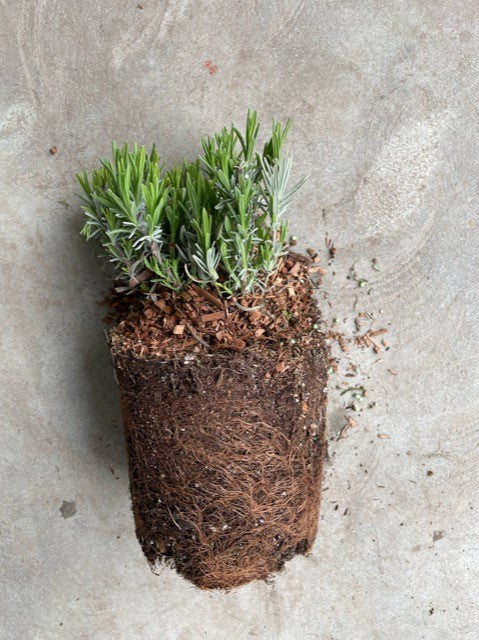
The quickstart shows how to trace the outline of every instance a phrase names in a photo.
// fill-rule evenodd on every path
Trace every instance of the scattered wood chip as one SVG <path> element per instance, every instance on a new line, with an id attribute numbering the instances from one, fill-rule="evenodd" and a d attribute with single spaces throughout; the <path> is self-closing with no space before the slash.
<path id="1" fill-rule="evenodd" d="M 203 64 L 203 66 L 207 69 L 210 74 L 210 75 L 214 75 L 218 70 L 219 68 L 217 64 L 216 64 L 211 60 L 206 60 Z"/>
<path id="2" fill-rule="evenodd" d="M 326 233 L 325 238 L 325 243 L 329 253 L 329 257 L 331 260 L 334 259 L 337 250 L 334 246 L 332 241 Z"/>
<path id="3" fill-rule="evenodd" d="M 391 437 L 387 434 L 386 434 L 380 433 L 382 434 L 377 434 L 377 437 L 380 439 L 388 439 Z"/>
<path id="4" fill-rule="evenodd" d="M 362 335 L 356 336 L 355 339 L 356 344 L 364 349 L 372 348 L 375 354 L 381 353 L 381 346 L 373 339 L 378 336 L 388 332 L 387 328 L 368 331 Z M 355 320 L 355 326 L 358 331 L 361 325 L 359 318 L 365 315 L 361 313 Z"/>
<path id="5" fill-rule="evenodd" d="M 347 419 L 346 423 L 342 428 L 339 433 L 337 437 L 337 441 L 344 439 L 348 436 L 351 429 L 357 427 L 358 423 L 353 417 L 349 416 Z"/>
<path id="6" fill-rule="evenodd" d="M 399 372 L 396 370 L 391 369 L 387 369 L 388 373 L 390 373 L 392 375 L 397 376 Z"/>
<path id="7" fill-rule="evenodd" d="M 325 337 L 328 339 L 331 339 L 335 340 L 338 344 L 341 350 L 342 351 L 346 353 L 348 352 L 348 348 L 347 344 L 348 340 L 342 333 L 332 331 L 328 331 Z"/>
<path id="8" fill-rule="evenodd" d="M 333 373 L 338 373 L 339 367 L 339 362 L 337 358 L 330 358 L 329 361 L 329 365 Z"/>
<path id="9" fill-rule="evenodd" d="M 318 273 L 321 275 L 325 275 L 327 274 L 327 270 L 317 265 L 313 265 L 315 266 L 310 266 L 308 269 L 308 273 L 312 274 L 314 273 Z"/>
<path id="10" fill-rule="evenodd" d="M 384 334 L 388 332 L 388 329 L 382 328 L 380 329 L 369 331 L 369 336 L 374 337 Z"/>

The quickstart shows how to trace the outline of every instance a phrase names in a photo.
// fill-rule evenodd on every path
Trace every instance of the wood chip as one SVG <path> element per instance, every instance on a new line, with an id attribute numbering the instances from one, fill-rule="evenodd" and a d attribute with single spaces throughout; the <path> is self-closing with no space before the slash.
<path id="1" fill-rule="evenodd" d="M 388 332 L 388 329 L 383 328 L 377 330 L 369 331 L 369 336 L 373 337 L 378 336 L 384 334 Z"/>
<path id="2" fill-rule="evenodd" d="M 219 312 L 214 312 L 201 316 L 201 320 L 205 323 L 210 322 L 214 322 L 218 320 L 224 319 L 224 312 L 222 311 L 217 311 Z"/>
<path id="3" fill-rule="evenodd" d="M 338 441 L 346 438 L 349 434 L 350 429 L 358 427 L 358 423 L 353 417 L 349 416 L 346 423 L 342 428 L 339 433 L 337 439 Z"/>
<path id="4" fill-rule="evenodd" d="M 244 340 L 238 339 L 234 339 L 229 346 L 234 349 L 240 351 L 241 351 L 246 347 L 246 343 Z"/>
<path id="5" fill-rule="evenodd" d="M 173 334 L 176 335 L 183 335 L 185 329 L 185 325 L 176 325 L 173 330 Z"/>
<path id="6" fill-rule="evenodd" d="M 301 263 L 296 261 L 290 270 L 290 274 L 294 277 L 295 277 L 299 274 L 301 267 Z"/>
<path id="7" fill-rule="evenodd" d="M 329 257 L 330 259 L 334 259 L 337 249 L 335 248 L 331 238 L 330 239 L 327 233 L 325 236 L 325 242 L 326 246 L 328 249 L 329 253 Z"/>
<path id="8" fill-rule="evenodd" d="M 153 275 L 151 271 L 148 269 L 146 269 L 142 271 L 135 277 L 130 279 L 129 282 L 129 286 L 132 288 L 138 284 L 139 284 L 147 280 Z"/>
<path id="9" fill-rule="evenodd" d="M 380 439 L 388 439 L 391 437 L 387 434 L 384 434 L 380 433 L 382 434 L 377 434 L 377 437 Z"/>
<path id="10" fill-rule="evenodd" d="M 390 373 L 392 375 L 397 376 L 399 372 L 396 370 L 391 369 L 387 369 L 388 373 Z"/>
<path id="11" fill-rule="evenodd" d="M 167 314 L 171 314 L 172 308 L 168 305 L 164 299 L 161 299 L 154 302 L 155 306 L 166 313 Z"/>
<path id="12" fill-rule="evenodd" d="M 201 296 L 205 298 L 223 310 L 224 307 L 223 303 L 219 297 L 214 295 L 208 291 L 200 287 L 195 284 L 191 285 L 191 286 L 194 291 Z"/>

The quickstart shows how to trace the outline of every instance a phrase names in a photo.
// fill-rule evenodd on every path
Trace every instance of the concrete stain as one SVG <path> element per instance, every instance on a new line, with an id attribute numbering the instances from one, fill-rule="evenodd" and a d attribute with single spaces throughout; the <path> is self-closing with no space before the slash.
<path id="1" fill-rule="evenodd" d="M 74 501 L 68 501 L 64 500 L 59 510 L 63 518 L 66 519 L 72 517 L 76 514 L 76 502 Z"/>

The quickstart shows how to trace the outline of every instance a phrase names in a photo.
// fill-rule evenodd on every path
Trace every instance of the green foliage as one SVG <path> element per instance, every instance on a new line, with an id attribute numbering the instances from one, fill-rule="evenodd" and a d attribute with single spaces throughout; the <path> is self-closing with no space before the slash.
<path id="1" fill-rule="evenodd" d="M 177 291 L 193 281 L 204 287 L 209 285 L 228 295 L 263 290 L 286 248 L 287 226 L 282 217 L 292 197 L 302 182 L 288 191 L 287 185 L 291 169 L 291 160 L 282 154 L 283 145 L 290 126 L 290 119 L 284 126 L 274 121 L 271 137 L 260 154 L 255 151 L 259 128 L 256 111 L 249 110 L 247 115 L 245 134 L 233 126 L 202 140 L 203 153 L 196 161 L 166 170 L 160 166 L 160 159 L 155 148 L 148 154 L 145 147 L 119 148 L 114 143 L 112 161 L 101 161 L 101 166 L 89 175 L 86 171 L 76 176 L 84 192 L 81 196 L 86 221 L 81 233 L 87 240 L 96 238 L 102 246 L 126 292 L 138 286 L 148 295 L 161 285 Z"/>

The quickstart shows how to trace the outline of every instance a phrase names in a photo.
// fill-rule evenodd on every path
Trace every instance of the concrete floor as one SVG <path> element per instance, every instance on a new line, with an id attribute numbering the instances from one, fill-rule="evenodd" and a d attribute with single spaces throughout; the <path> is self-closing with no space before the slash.
<path id="1" fill-rule="evenodd" d="M 478 414 L 478 129 L 479 8 L 476 1 L 405 0 L 401 2 L 370 0 L 267 1 L 145 0 L 142 10 L 135 1 L 28 1 L 0 4 L 2 85 L 0 97 L 2 330 L 0 366 L 2 370 L 0 627 L 1 640 L 303 640 L 475 640 L 479 637 Z M 339 251 L 324 283 L 334 309 L 321 300 L 328 322 L 337 316 L 339 329 L 351 333 L 354 309 L 378 314 L 370 326 L 389 328 L 390 350 L 374 365 L 375 355 L 352 348 L 350 358 L 361 366 L 360 378 L 378 407 L 360 412 L 347 438 L 331 441 L 319 538 L 311 556 L 294 559 L 271 585 L 256 583 L 229 594 L 201 592 L 165 568 L 158 577 L 149 571 L 134 536 L 117 397 L 97 304 L 106 283 L 91 250 L 77 237 L 81 219 L 73 174 L 108 153 L 111 139 L 158 143 L 167 163 L 197 153 L 200 135 L 233 121 L 242 122 L 248 105 L 257 107 L 263 122 L 292 114 L 295 123 L 288 145 L 295 158 L 295 175 L 312 174 L 291 212 L 292 226 L 301 243 L 323 248 L 327 231 Z M 346 423 L 345 396 L 339 396 L 340 376 L 332 380 L 330 431 L 333 438 Z M 363 289 L 346 277 L 353 262 L 358 276 L 369 281 Z"/>

